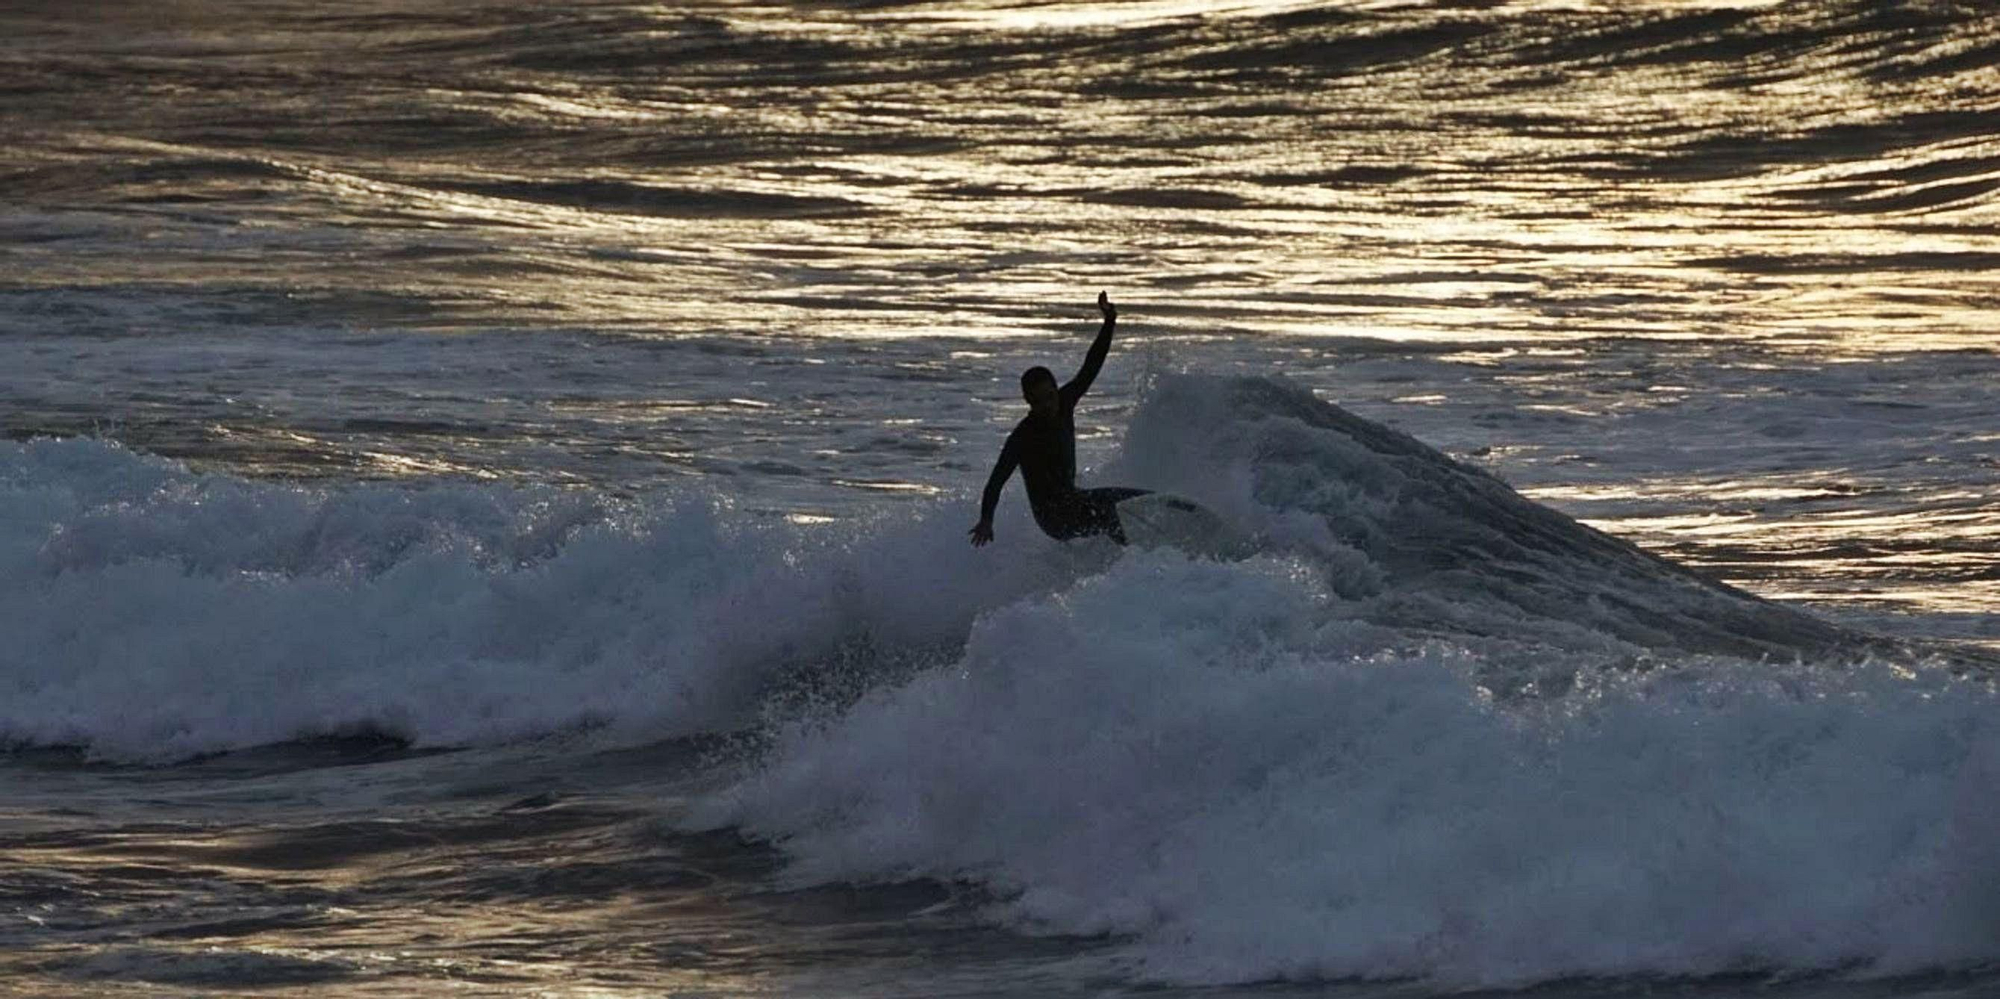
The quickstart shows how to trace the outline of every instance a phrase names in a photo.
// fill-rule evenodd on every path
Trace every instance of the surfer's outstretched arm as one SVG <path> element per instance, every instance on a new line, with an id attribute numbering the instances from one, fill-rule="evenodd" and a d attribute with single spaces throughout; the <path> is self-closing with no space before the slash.
<path id="1" fill-rule="evenodd" d="M 1085 394 L 1098 374 L 1108 354 L 1116 321 L 1116 310 L 1108 298 L 1108 294 L 1101 291 L 1097 302 L 1103 317 L 1103 324 L 1088 352 L 1082 366 L 1074 377 L 1060 389 L 1061 397 L 1066 404 L 1072 405 Z"/>
<path id="2" fill-rule="evenodd" d="M 979 521 L 969 532 L 972 544 L 977 548 L 993 540 L 992 520 L 1002 489 L 1017 467 L 1019 460 L 1016 438 L 1010 434 L 990 475 L 983 492 Z"/>

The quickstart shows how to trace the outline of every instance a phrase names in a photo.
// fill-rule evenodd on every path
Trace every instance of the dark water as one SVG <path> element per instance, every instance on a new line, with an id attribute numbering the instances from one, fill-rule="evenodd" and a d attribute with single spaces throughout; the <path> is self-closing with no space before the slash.
<path id="1" fill-rule="evenodd" d="M 0 4 L 0 429 L 0 742 L 0 994 L 1114 995 L 1405 996 L 1523 987 L 1544 996 L 1987 996 L 2000 952 L 2000 753 L 1982 649 L 1995 641 L 2000 273 L 2000 13 L 1985 3 L 406 3 Z M 1257 557 L 1228 565 L 1044 542 L 1009 495 L 996 549 L 965 549 L 975 487 L 1011 419 L 1019 368 L 1076 363 L 1103 287 L 1123 309 L 1118 345 L 1080 420 L 1085 477 L 1196 495 L 1261 540 Z"/>

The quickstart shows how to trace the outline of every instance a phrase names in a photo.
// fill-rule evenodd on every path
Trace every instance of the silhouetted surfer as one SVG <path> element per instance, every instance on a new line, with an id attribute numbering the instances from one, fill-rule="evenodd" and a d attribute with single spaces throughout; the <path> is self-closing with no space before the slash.
<path id="1" fill-rule="evenodd" d="M 1009 435 L 983 492 L 979 522 L 969 531 L 974 547 L 983 545 L 993 539 L 992 518 L 1002 490 L 1009 477 L 1019 466 L 1036 523 L 1050 536 L 1059 540 L 1103 534 L 1124 545 L 1126 539 L 1115 509 L 1116 503 L 1149 492 L 1131 488 L 1099 488 L 1079 491 L 1075 484 L 1074 408 L 1094 380 L 1108 355 L 1117 313 L 1103 291 L 1097 300 L 1104 322 L 1075 377 L 1059 387 L 1051 370 L 1041 366 L 1029 368 L 1021 376 L 1022 391 L 1031 411 Z"/>

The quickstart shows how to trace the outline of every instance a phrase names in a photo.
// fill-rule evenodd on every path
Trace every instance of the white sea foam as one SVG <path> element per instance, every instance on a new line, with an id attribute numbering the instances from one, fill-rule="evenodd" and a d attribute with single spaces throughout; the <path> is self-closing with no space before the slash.
<path id="1" fill-rule="evenodd" d="M 1574 975 L 1703 974 L 1756 969 L 1913 969 L 2000 958 L 2000 914 L 1986 889 L 2000 873 L 1996 696 L 1988 683 L 1941 667 L 1865 658 L 1885 648 L 1803 614 L 1715 586 L 1527 502 L 1492 479 L 1278 382 L 1169 379 L 1136 417 L 1119 472 L 1193 493 L 1263 534 L 1267 554 L 1235 564 L 1190 560 L 1174 552 L 1129 553 L 1105 572 L 981 615 L 959 659 L 838 713 L 786 726 L 763 769 L 694 810 L 693 824 L 736 825 L 784 846 L 804 883 L 927 877 L 981 881 L 997 894 L 996 917 L 1043 931 L 1124 935 L 1143 974 L 1181 982 L 1416 976 L 1454 985 L 1515 985 Z"/>
<path id="2" fill-rule="evenodd" d="M 504 741 L 580 726 L 609 726 L 639 738 L 725 730 L 753 722 L 770 688 L 800 675 L 856 689 L 910 665 L 959 655 L 974 618 L 1025 596 L 1061 591 L 1116 558 L 1108 542 L 1057 546 L 1027 526 L 1019 504 L 1007 504 L 1002 545 L 974 552 L 963 543 L 964 501 L 870 523 L 800 526 L 738 513 L 717 497 L 689 494 L 618 503 L 586 492 L 479 485 L 313 489 L 206 474 L 92 441 L 44 441 L 0 448 L 0 621 L 14 639 L 0 663 L 13 694 L 0 708 L 0 739 L 83 745 L 108 757 L 165 758 L 326 734 L 369 730 L 436 746 Z M 1483 681 L 1508 691 L 1567 679 L 1574 666 L 1551 649 L 1630 658 L 1706 650 L 1797 657 L 1832 646 L 1843 634 L 1825 622 L 1708 583 L 1525 500 L 1494 479 L 1278 381 L 1179 377 L 1164 380 L 1136 416 L 1125 453 L 1110 474 L 1200 497 L 1341 598 L 1299 615 L 1296 627 L 1341 626 L 1374 649 L 1412 649 L 1441 636 L 1480 654 Z"/>
<path id="3" fill-rule="evenodd" d="M 1059 595 L 1023 601 L 980 619 L 962 659 L 829 720 L 789 727 L 767 768 L 696 811 L 694 823 L 738 825 L 784 845 L 806 883 L 927 877 L 978 880 L 998 893 L 997 917 L 1050 932 L 1125 934 L 1144 974 L 1184 982 L 1413 975 L 1459 985 L 1517 984 L 1569 976 L 1866 966 L 1885 971 L 2000 958 L 2000 913 L 1989 888 L 2000 875 L 1999 728 L 1992 690 L 1939 671 L 1873 666 L 1833 669 L 1703 658 L 1644 673 L 1604 669 L 1578 656 L 1583 681 L 1563 698 L 1497 701 L 1479 681 L 1478 657 L 1445 643 L 1401 650 L 1332 613 L 1340 601 L 1295 559 L 1216 564 L 1141 553 Z"/>
<path id="4" fill-rule="evenodd" d="M 312 489 L 203 473 L 92 441 L 43 441 L 0 448 L 0 623 L 10 637 L 0 668 L 11 694 L 0 706 L 0 738 L 23 744 L 77 744 L 116 758 L 166 758 L 334 733 L 379 732 L 434 746 L 497 742 L 582 726 L 610 726 L 644 738 L 707 732 L 751 723 L 768 689 L 793 674 L 958 655 L 975 615 L 1072 584 L 1114 557 L 1109 543 L 1057 546 L 1026 525 L 1019 504 L 1008 504 L 1001 545 L 975 552 L 962 541 L 966 504 L 933 505 L 912 518 L 810 528 L 737 513 L 720 499 L 689 494 L 620 504 L 586 492 L 479 485 Z M 1548 646 L 1634 652 L 1637 642 L 1769 645 L 1784 636 L 1789 612 L 1713 589 L 1526 501 L 1492 480 L 1292 388 L 1265 380 L 1172 379 L 1137 416 L 1124 470 L 1141 483 L 1193 491 L 1350 599 L 1324 614 L 1360 622 L 1403 646 L 1445 633 L 1521 656 Z"/>
<path id="5" fill-rule="evenodd" d="M 0 741 L 80 745 L 108 758 L 164 759 L 327 734 L 373 731 L 428 745 L 486 744 L 583 726 L 610 726 L 641 739 L 734 728 L 753 720 L 762 691 L 791 671 L 867 649 L 908 650 L 961 641 L 975 612 L 1068 579 L 1078 564 L 1049 541 L 975 553 L 962 543 L 962 510 L 900 521 L 895 530 L 804 528 L 736 514 L 714 497 L 687 496 L 621 505 L 576 492 L 464 486 L 413 489 L 375 485 L 323 491 L 202 474 L 94 441 L 43 441 L 0 448 L 0 630 L 10 637 L 0 653 Z M 1028 538 L 1021 522 L 1002 523 L 1015 540 Z"/>
<path id="6" fill-rule="evenodd" d="M 1234 563 L 1041 540 L 1010 503 L 997 548 L 966 547 L 963 503 L 869 524 L 796 527 L 693 494 L 620 504 L 587 493 L 480 486 L 304 488 L 209 475 L 91 441 L 46 441 L 0 448 L 0 625 L 12 639 L 0 654 L 0 738 L 146 760 L 364 729 L 438 746 L 500 742 L 588 724 L 634 740 L 735 728 L 758 720 L 775 688 L 852 669 L 863 695 L 777 725 L 771 755 L 738 784 L 696 804 L 690 822 L 736 826 L 783 844 L 803 881 L 972 878 L 996 892 L 995 917 L 1047 931 L 1120 934 L 1145 975 L 1198 982 L 1341 976 L 1420 976 L 1455 984 L 1523 983 L 1563 976 L 1843 967 L 1900 970 L 1994 961 L 2000 918 L 1989 887 L 2000 874 L 2000 737 L 1986 681 L 1921 663 L 1816 659 L 1837 628 L 1704 582 L 1529 503 L 1491 479 L 1280 383 L 1189 378 L 1166 381 L 1138 414 L 1116 476 L 1195 493 L 1265 541 L 1264 554 Z M 1793 653 L 1758 663 L 1702 649 L 1779 650 Z"/>

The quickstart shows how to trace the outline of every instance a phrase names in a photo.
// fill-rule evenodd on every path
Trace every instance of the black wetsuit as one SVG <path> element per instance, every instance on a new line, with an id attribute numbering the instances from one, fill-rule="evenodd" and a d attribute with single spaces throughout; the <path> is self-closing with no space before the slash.
<path id="1" fill-rule="evenodd" d="M 1093 382 L 1108 352 L 1116 320 L 1106 319 L 1075 378 L 1058 388 L 1059 402 L 1056 412 L 1046 417 L 1031 412 L 1009 435 L 983 492 L 980 521 L 989 524 L 1005 483 L 1018 466 L 1036 522 L 1047 535 L 1060 540 L 1103 534 L 1123 545 L 1126 541 L 1114 504 L 1149 491 L 1131 488 L 1076 489 L 1074 407 Z"/>

